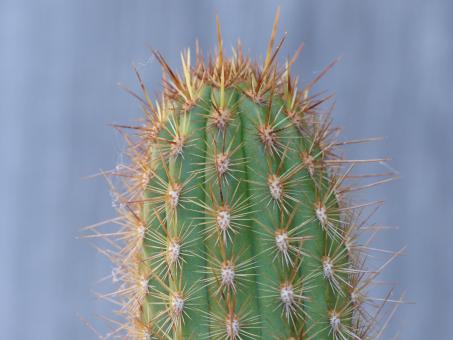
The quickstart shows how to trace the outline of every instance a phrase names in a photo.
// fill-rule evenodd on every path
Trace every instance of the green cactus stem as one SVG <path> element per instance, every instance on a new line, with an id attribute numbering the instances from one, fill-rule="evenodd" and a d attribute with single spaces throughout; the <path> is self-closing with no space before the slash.
<path id="1" fill-rule="evenodd" d="M 336 130 L 330 126 L 329 112 L 323 112 L 323 103 L 330 98 L 311 94 L 312 86 L 325 72 L 304 88 L 298 90 L 298 82 L 291 77 L 290 68 L 296 58 L 287 61 L 283 68 L 277 67 L 277 56 L 283 41 L 275 46 L 277 15 L 265 60 L 262 67 L 243 56 L 240 47 L 234 49 L 233 58 L 225 58 L 219 25 L 217 54 L 205 63 L 198 51 L 195 66 L 191 66 L 190 51 L 182 55 L 182 76 L 173 71 L 157 51 L 155 56 L 164 69 L 163 95 L 153 104 L 138 72 L 137 76 L 143 92 L 140 102 L 145 115 L 142 126 L 121 126 L 134 131 L 127 135 L 129 162 L 113 174 L 123 180 L 123 191 L 115 191 L 122 229 L 116 236 L 121 250 L 109 255 L 117 266 L 121 283 L 117 295 L 126 322 L 120 329 L 128 339 L 366 339 L 376 337 L 375 317 L 365 311 L 366 289 L 376 274 L 365 269 L 357 241 L 359 211 L 367 204 L 354 205 L 344 198 L 350 187 L 343 185 L 356 162 L 342 159 L 334 152 L 339 144 L 334 141 Z"/>

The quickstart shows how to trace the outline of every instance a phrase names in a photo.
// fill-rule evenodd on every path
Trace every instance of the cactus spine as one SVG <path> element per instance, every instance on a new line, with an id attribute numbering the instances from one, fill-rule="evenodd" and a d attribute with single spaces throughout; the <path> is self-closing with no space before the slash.
<path id="1" fill-rule="evenodd" d="M 145 116 L 144 125 L 136 127 L 121 126 L 135 131 L 127 136 L 129 164 L 120 166 L 113 174 L 123 179 L 124 191 L 114 191 L 118 204 L 120 231 L 114 234 L 121 247 L 119 251 L 106 253 L 116 264 L 121 286 L 116 294 L 127 321 L 117 331 L 132 339 L 364 339 L 377 337 L 378 332 L 373 326 L 377 318 L 362 306 L 369 302 L 364 293 L 376 274 L 364 269 L 362 249 L 355 243 L 360 226 L 357 217 L 364 206 L 348 204 L 343 195 L 352 187 L 343 186 L 352 166 L 341 172 L 345 165 L 357 163 L 339 158 L 333 150 L 340 144 L 333 140 L 336 130 L 330 127 L 329 115 L 320 109 L 326 98 L 310 94 L 314 82 L 299 90 L 290 73 L 291 59 L 281 71 L 277 66 L 276 57 L 283 41 L 274 49 L 277 15 L 264 64 L 259 66 L 243 56 L 239 46 L 230 60 L 224 57 L 220 28 L 217 54 L 205 64 L 198 50 L 196 64 L 192 68 L 189 52 L 182 56 L 182 77 L 173 71 L 159 53 L 154 52 L 164 71 L 164 91 L 161 99 L 153 104 L 138 73 L 143 95 L 140 99 Z"/>

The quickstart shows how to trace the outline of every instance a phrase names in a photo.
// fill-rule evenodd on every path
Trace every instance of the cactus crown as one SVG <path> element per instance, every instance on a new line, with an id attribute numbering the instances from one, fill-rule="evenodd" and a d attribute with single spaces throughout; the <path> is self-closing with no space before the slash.
<path id="1" fill-rule="evenodd" d="M 333 64 L 303 89 L 298 89 L 298 81 L 291 76 L 290 69 L 299 52 L 281 68 L 277 65 L 277 56 L 284 39 L 274 46 L 278 19 L 277 13 L 264 64 L 259 65 L 243 55 L 240 46 L 234 49 L 232 59 L 225 58 L 219 25 L 217 54 L 205 61 L 198 50 L 195 65 L 191 65 L 190 53 L 182 54 L 182 77 L 173 71 L 158 52 L 153 53 L 164 69 L 162 98 L 153 104 L 138 72 L 136 72 L 143 94 L 139 99 L 145 116 L 142 126 L 118 126 L 120 130 L 132 129 L 133 133 L 126 134 L 128 163 L 110 173 L 121 181 L 121 189 L 112 189 L 120 216 L 115 221 L 121 228 L 115 232 L 94 234 L 108 239 L 114 250 L 103 251 L 117 265 L 113 277 L 119 281 L 119 288 L 108 299 L 115 297 L 126 322 L 113 332 L 132 339 L 364 339 L 380 337 L 382 330 L 375 326 L 382 317 L 380 301 L 367 297 L 366 291 L 380 270 L 365 269 L 364 262 L 369 242 L 359 244 L 358 235 L 365 227 L 362 211 L 368 204 L 352 204 L 347 198 L 347 192 L 372 186 L 380 181 L 358 186 L 347 185 L 353 165 L 383 160 L 343 160 L 335 150 L 350 142 L 335 142 L 338 130 L 330 127 L 329 110 L 321 108 L 328 97 L 311 93 L 313 85 Z M 379 228 L 367 227 L 373 236 Z"/>

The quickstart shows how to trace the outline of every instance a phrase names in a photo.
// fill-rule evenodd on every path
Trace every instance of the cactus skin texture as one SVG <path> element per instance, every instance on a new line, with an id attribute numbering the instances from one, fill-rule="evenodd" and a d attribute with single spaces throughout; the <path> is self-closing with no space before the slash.
<path id="1" fill-rule="evenodd" d="M 159 53 L 154 52 L 164 71 L 164 89 L 161 99 L 153 104 L 138 72 L 137 76 L 143 92 L 139 99 L 145 115 L 143 126 L 118 126 L 119 130 L 130 129 L 127 135 L 129 164 L 119 166 L 113 174 L 121 179 L 124 190 L 112 190 L 118 204 L 120 231 L 113 233 L 120 250 L 105 252 L 117 266 L 115 277 L 121 282 L 116 297 L 126 321 L 114 334 L 124 333 L 125 339 L 368 339 L 381 337 L 382 331 L 376 324 L 381 308 L 364 294 L 378 271 L 366 270 L 363 264 L 365 246 L 358 246 L 357 235 L 363 225 L 357 220 L 363 208 L 371 204 L 351 204 L 345 197 L 346 192 L 362 188 L 344 185 L 354 164 L 382 161 L 380 160 L 349 161 L 338 157 L 334 149 L 349 142 L 334 142 L 337 130 L 330 127 L 329 110 L 322 111 L 321 107 L 328 98 L 310 94 L 312 86 L 332 65 L 300 91 L 289 70 L 298 53 L 281 69 L 275 60 L 284 39 L 274 47 L 278 19 L 277 15 L 264 64 L 259 66 L 243 56 L 239 45 L 230 59 L 225 58 L 219 29 L 217 53 L 205 63 L 198 50 L 195 66 L 191 66 L 189 51 L 182 55 L 182 76 L 173 71 Z"/>

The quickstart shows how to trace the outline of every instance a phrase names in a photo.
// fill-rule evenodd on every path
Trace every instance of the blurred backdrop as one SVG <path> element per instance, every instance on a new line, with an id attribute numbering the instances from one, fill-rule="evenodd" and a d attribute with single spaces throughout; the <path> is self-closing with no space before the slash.
<path id="1" fill-rule="evenodd" d="M 98 290 L 97 280 L 110 273 L 109 263 L 86 241 L 77 239 L 81 227 L 114 216 L 106 183 L 101 178 L 88 180 L 84 177 L 115 166 L 123 146 L 121 138 L 108 124 L 130 122 L 141 115 L 138 104 L 116 85 L 121 82 L 137 90 L 131 64 L 136 63 L 152 93 L 159 93 L 160 67 L 150 55 L 148 47 L 159 49 L 175 67 L 178 63 L 180 49 L 193 46 L 196 37 L 206 50 L 215 45 L 215 14 L 220 16 L 226 46 L 233 45 L 238 37 L 251 56 L 263 56 L 277 5 L 281 4 L 282 12 L 279 34 L 289 33 L 282 56 L 293 52 L 302 41 L 305 48 L 293 71 L 307 82 L 337 56 L 342 60 L 319 84 L 318 88 L 335 92 L 337 106 L 333 122 L 342 127 L 345 139 L 384 135 L 386 140 L 364 147 L 352 148 L 346 153 L 351 157 L 391 156 L 391 166 L 401 171 L 401 179 L 365 194 L 367 199 L 385 198 L 386 204 L 374 218 L 379 223 L 399 226 L 398 230 L 386 233 L 378 242 L 386 248 L 396 250 L 407 244 L 407 253 L 388 268 L 384 278 L 398 283 L 408 299 L 417 304 L 401 306 L 384 338 L 415 339 L 453 339 L 453 329 L 450 323 L 453 318 L 453 225 L 453 180 L 453 121 L 451 99 L 453 92 L 452 48 L 453 24 L 453 2 L 413 0 L 297 0 L 293 1 L 233 0 L 164 1 L 158 0 L 0 0 L 0 339 L 27 340 L 96 339 L 95 335 L 82 320 L 99 325 L 97 317 L 111 308 L 96 300 L 92 292 Z"/>

